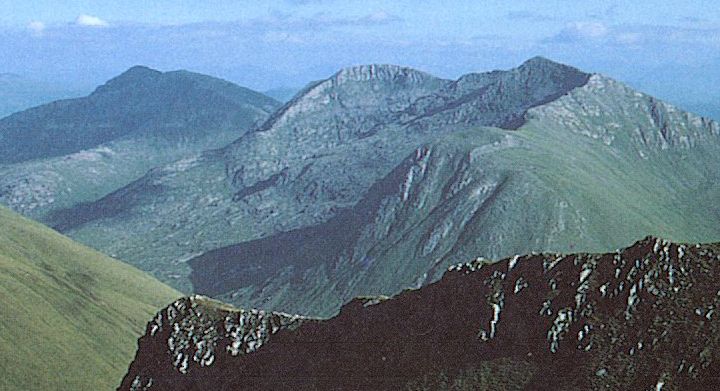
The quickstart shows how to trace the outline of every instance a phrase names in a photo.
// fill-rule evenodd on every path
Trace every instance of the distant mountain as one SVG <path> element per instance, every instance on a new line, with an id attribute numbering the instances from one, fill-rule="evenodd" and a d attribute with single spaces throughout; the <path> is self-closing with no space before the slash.
<path id="1" fill-rule="evenodd" d="M 476 254 L 496 258 L 533 251 L 608 251 L 650 234 L 685 241 L 711 241 L 720 239 L 720 228 L 714 223 L 720 215 L 720 169 L 710 157 L 720 153 L 720 128 L 717 123 L 689 114 L 600 75 L 593 75 L 541 58 L 533 58 L 514 70 L 466 75 L 452 82 L 407 68 L 376 65 L 351 68 L 308 86 L 257 129 L 220 150 L 158 169 L 128 186 L 57 221 L 58 226 L 77 239 L 126 260 L 183 291 L 206 294 L 242 306 L 321 316 L 330 316 L 354 296 L 368 294 L 391 294 L 435 281 L 448 265 Z"/>
<path id="2" fill-rule="evenodd" d="M 126 137 L 154 137 L 162 139 L 199 139 L 212 133 L 232 127 L 241 129 L 250 127 L 270 111 L 274 110 L 277 104 L 273 99 L 225 81 L 184 71 L 163 73 L 144 67 L 136 66 L 98 88 L 88 97 L 56 102 L 31 109 L 0 120 L 0 163 L 13 163 L 33 159 L 68 155 Z M 236 136 L 242 135 L 241 130 L 236 130 Z"/>
<path id="3" fill-rule="evenodd" d="M 190 157 L 204 150 L 224 146 L 265 119 L 280 104 L 272 98 L 225 81 L 184 71 L 162 73 L 145 67 L 134 67 L 100 87 L 87 97 L 54 102 L 18 113 L 0 120 L 0 202 L 27 215 L 47 221 L 48 214 L 56 209 L 67 208 L 81 202 L 93 201 L 138 178 L 155 166 Z"/>
<path id="4" fill-rule="evenodd" d="M 81 91 L 66 87 L 55 85 L 48 83 L 34 81 L 16 74 L 8 73 L 0 73 L 0 118 L 36 106 L 60 99 L 70 98 L 85 95 Z"/>
<path id="5" fill-rule="evenodd" d="M 289 101 L 296 95 L 300 88 L 282 87 L 272 89 L 263 91 L 264 94 L 277 100 L 284 103 Z"/>
<path id="6" fill-rule="evenodd" d="M 133 356 L 136 338 L 142 334 L 142 326 L 155 311 L 178 298 L 180 294 L 137 269 L 78 244 L 47 228 L 0 207 L 0 307 L 2 311 L 0 318 L 0 365 L 0 390 L 102 390 L 116 387 Z"/>
<path id="7" fill-rule="evenodd" d="M 278 390 L 597 390 L 601 389 L 674 390 L 718 389 L 720 365 L 713 355 L 720 347 L 717 316 L 720 264 L 720 245 L 683 245 L 649 237 L 626 249 L 606 254 L 564 254 L 549 253 L 517 256 L 494 263 L 481 259 L 450 267 L 441 280 L 417 290 L 406 291 L 394 297 L 360 297 L 345 305 L 336 318 L 321 320 L 253 310 L 240 310 L 197 296 L 176 301 L 149 322 L 135 358 L 118 390 L 164 389 L 183 390 L 229 389 Z"/>

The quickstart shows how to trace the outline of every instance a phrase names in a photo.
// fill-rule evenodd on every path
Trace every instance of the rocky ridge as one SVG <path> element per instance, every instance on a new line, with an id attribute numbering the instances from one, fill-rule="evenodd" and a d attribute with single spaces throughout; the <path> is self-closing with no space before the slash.
<path id="1" fill-rule="evenodd" d="M 325 321 L 233 309 L 197 296 L 179 301 L 159 313 L 140 340 L 138 353 L 119 390 L 164 389 L 184 390 L 249 388 L 256 389 L 437 390 L 530 389 L 534 390 L 611 389 L 661 390 L 714 389 L 720 386 L 716 376 L 720 363 L 714 353 L 718 348 L 720 285 L 715 277 L 720 271 L 720 245 L 680 245 L 650 236 L 625 249 L 605 254 L 576 254 L 538 253 L 492 262 L 482 258 L 450 267 L 441 280 L 417 290 L 408 290 L 392 298 L 358 298 L 344 306 L 339 315 Z M 232 334 L 239 323 L 249 325 L 239 334 Z M 254 350 L 249 344 L 260 339 L 263 345 Z M 174 347 L 182 346 L 180 355 Z"/>

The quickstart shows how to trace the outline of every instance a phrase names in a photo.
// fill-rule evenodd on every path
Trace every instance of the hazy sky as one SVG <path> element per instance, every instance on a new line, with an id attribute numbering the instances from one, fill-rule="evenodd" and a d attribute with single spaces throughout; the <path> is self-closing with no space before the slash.
<path id="1" fill-rule="evenodd" d="M 276 2 L 163 0 L 85 1 L 32 1 L 0 0 L 0 72 L 12 72 L 35 78 L 88 86 L 98 84 L 137 63 L 165 70 L 188 69 L 217 76 L 260 90 L 282 86 L 301 86 L 312 80 L 327 77 L 341 67 L 366 63 L 392 63 L 411 66 L 443 77 L 455 77 L 468 72 L 510 68 L 537 54 L 591 71 L 599 71 L 666 99 L 680 103 L 720 104 L 720 5 L 720 1 L 468 1 L 378 1 L 289 0 Z"/>

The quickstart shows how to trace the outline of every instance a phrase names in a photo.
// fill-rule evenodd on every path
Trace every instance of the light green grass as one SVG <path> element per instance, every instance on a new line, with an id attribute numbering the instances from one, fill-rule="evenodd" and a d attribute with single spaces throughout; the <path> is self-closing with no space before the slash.
<path id="1" fill-rule="evenodd" d="M 146 323 L 158 309 L 180 296 L 176 291 L 134 268 L 76 243 L 52 230 L 0 207 L 0 374 L 0 390 L 113 390 L 119 383 L 134 355 L 137 339 L 142 333 Z"/>

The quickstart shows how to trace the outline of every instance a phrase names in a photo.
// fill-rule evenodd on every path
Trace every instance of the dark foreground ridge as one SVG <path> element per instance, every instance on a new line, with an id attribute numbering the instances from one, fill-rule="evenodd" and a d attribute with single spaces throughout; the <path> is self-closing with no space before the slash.
<path id="1" fill-rule="evenodd" d="M 656 390 L 720 389 L 719 339 L 720 323 L 715 312 L 720 302 L 720 245 L 683 245 L 649 237 L 628 248 L 607 254 L 538 254 L 518 256 L 492 264 L 482 259 L 451 267 L 440 281 L 417 290 L 406 291 L 393 298 L 358 298 L 345 305 L 339 315 L 327 321 L 283 314 L 238 310 L 199 296 L 181 299 L 159 313 L 140 340 L 138 353 L 121 385 L 120 390 L 197 390 L 218 389 L 288 390 L 309 389 L 346 390 L 455 390 L 512 389 L 543 390 L 607 389 Z"/>

